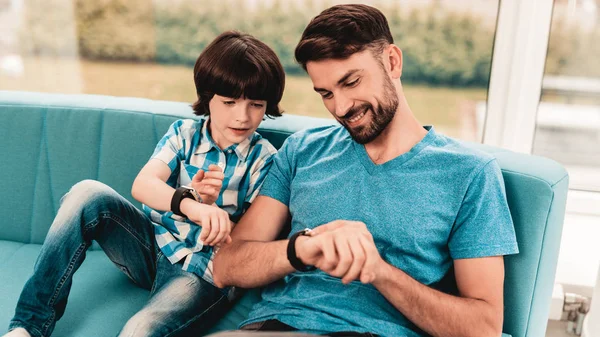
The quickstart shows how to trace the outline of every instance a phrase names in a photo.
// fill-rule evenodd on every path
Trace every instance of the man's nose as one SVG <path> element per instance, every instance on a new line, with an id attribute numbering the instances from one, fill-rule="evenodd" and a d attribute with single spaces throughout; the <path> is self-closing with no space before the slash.
<path id="1" fill-rule="evenodd" d="M 350 110 L 353 106 L 353 100 L 346 96 L 338 93 L 334 98 L 335 102 L 335 112 L 336 116 L 341 118 L 342 117 L 346 115 L 349 109 Z"/>

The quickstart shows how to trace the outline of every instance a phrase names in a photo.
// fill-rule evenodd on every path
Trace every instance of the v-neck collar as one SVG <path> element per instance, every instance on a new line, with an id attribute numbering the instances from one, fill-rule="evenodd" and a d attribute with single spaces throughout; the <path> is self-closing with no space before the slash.
<path id="1" fill-rule="evenodd" d="M 378 172 L 399 167 L 414 157 L 422 150 L 434 141 L 436 137 L 436 133 L 433 126 L 423 126 L 428 131 L 424 138 L 416 144 L 408 151 L 382 164 L 376 164 L 372 161 L 367 152 L 364 145 L 358 143 L 353 140 L 353 146 L 357 155 L 359 160 L 370 175 Z"/>

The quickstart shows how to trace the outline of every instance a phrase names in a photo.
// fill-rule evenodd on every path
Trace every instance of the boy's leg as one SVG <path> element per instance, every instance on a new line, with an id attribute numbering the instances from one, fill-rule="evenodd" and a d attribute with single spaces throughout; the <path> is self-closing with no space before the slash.
<path id="1" fill-rule="evenodd" d="M 118 336 L 122 337 L 189 336 L 200 336 L 201 332 L 216 322 L 225 312 L 229 308 L 230 304 L 227 294 L 195 274 L 183 271 L 181 263 L 172 264 L 160 252 L 157 264 L 157 273 L 154 287 L 149 301 L 146 306 L 142 309 L 128 321 Z"/>
<path id="2" fill-rule="evenodd" d="M 149 219 L 129 202 L 109 187 L 96 181 L 86 180 L 75 185 L 61 200 L 61 206 L 45 240 L 31 277 L 25 285 L 17 305 L 9 330 L 19 327 L 27 329 L 32 336 L 48 336 L 52 333 L 56 321 L 63 315 L 71 285 L 73 274 L 84 260 L 86 251 L 94 240 L 98 241 L 108 257 L 124 271 L 138 285 L 150 289 L 155 276 L 157 251 L 153 226 Z"/>

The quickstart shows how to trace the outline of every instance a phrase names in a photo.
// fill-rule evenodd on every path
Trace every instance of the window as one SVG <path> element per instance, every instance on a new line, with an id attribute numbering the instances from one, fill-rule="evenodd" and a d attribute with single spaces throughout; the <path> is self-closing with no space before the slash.
<path id="1" fill-rule="evenodd" d="M 533 149 L 533 153 L 553 159 L 565 165 L 570 175 L 570 189 L 600 191 L 600 44 L 600 26 L 599 5 L 595 0 L 587 1 L 555 1 L 547 56 L 542 88 L 541 100 L 537 112 Z"/>
<path id="2" fill-rule="evenodd" d="M 343 1 L 295 0 L 118 0 L 114 1 L 30 0 L 0 0 L 0 90 L 16 90 L 146 97 L 154 99 L 192 102 L 195 98 L 192 76 L 192 67 L 200 51 L 223 30 L 236 29 L 253 34 L 264 41 L 277 52 L 287 73 L 287 86 L 282 105 L 287 113 L 331 118 L 319 97 L 312 89 L 311 81 L 293 59 L 293 52 L 304 28 L 310 19 L 329 6 Z M 362 1 L 378 7 L 388 18 L 396 43 L 404 52 L 405 65 L 402 79 L 406 94 L 413 110 L 423 124 L 434 124 L 442 133 L 472 141 L 480 141 L 485 114 L 477 113 L 477 107 L 486 101 L 499 0 L 438 1 L 408 0 Z"/>

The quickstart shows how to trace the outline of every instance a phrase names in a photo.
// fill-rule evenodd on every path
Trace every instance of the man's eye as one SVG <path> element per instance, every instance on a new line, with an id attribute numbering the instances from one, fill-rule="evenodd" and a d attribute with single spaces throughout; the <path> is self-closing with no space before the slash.
<path id="1" fill-rule="evenodd" d="M 331 92 L 327 92 L 329 93 L 323 93 L 321 94 L 322 98 L 326 99 L 330 99 L 333 96 Z"/>
<path id="2" fill-rule="evenodd" d="M 359 82 L 359 79 L 358 78 L 356 79 L 351 82 L 347 82 L 346 85 L 348 87 L 352 87 L 356 86 Z"/>

